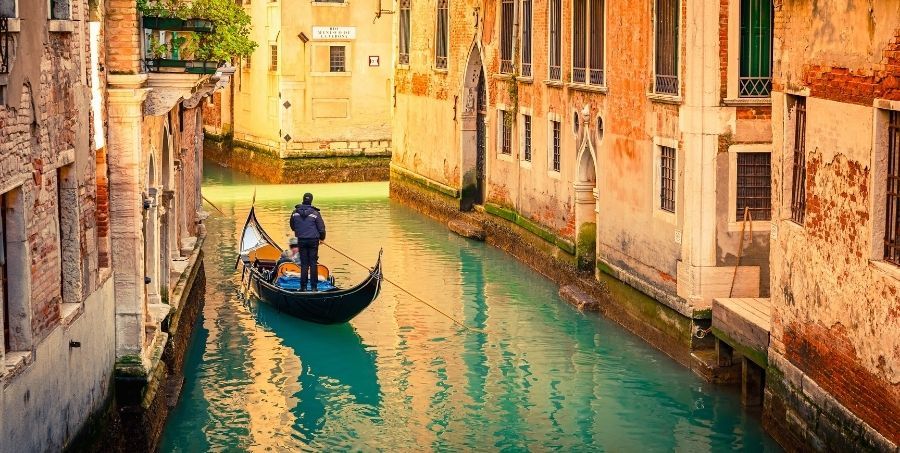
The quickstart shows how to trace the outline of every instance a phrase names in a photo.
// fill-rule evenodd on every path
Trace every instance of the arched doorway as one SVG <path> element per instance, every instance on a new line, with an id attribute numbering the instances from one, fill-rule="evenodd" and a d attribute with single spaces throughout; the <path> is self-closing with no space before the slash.
<path id="1" fill-rule="evenodd" d="M 596 261 L 596 246 L 598 214 L 597 207 L 597 173 L 595 153 L 590 140 L 585 139 L 581 148 L 577 161 L 576 180 L 574 184 L 575 200 L 576 236 L 577 234 L 576 252 L 577 264 L 580 270 L 590 271 L 594 269 Z"/>
<path id="2" fill-rule="evenodd" d="M 486 134 L 487 100 L 486 83 L 479 46 L 474 45 L 469 56 L 463 87 L 464 110 L 461 119 L 462 172 L 460 209 L 464 211 L 471 210 L 475 204 L 484 204 L 486 188 Z"/>
<path id="3" fill-rule="evenodd" d="M 145 277 L 149 277 L 150 281 L 146 286 L 147 304 L 157 304 L 163 302 L 160 293 L 160 245 L 158 214 L 158 184 L 156 162 L 154 155 L 150 154 L 148 161 L 146 198 L 144 202 L 144 261 Z"/>

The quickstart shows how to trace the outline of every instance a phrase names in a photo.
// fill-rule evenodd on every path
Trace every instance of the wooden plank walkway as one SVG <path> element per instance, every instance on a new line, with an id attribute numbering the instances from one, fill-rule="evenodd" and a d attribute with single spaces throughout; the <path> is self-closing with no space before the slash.
<path id="1" fill-rule="evenodd" d="M 719 298 L 713 300 L 712 313 L 712 326 L 720 341 L 724 341 L 764 368 L 767 361 L 767 352 L 771 327 L 771 316 L 772 310 L 770 298 Z"/>

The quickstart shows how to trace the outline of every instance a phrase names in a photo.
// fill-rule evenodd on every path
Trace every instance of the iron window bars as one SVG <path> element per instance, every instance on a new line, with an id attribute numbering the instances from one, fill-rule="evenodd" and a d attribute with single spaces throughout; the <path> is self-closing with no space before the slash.
<path id="1" fill-rule="evenodd" d="M 522 7 L 521 63 L 521 75 L 525 77 L 532 77 L 532 0 L 522 0 L 521 9 Z"/>
<path id="2" fill-rule="evenodd" d="M 500 116 L 499 114 L 500 123 L 499 127 L 501 136 L 500 150 L 501 154 L 505 154 L 507 155 L 511 154 L 512 123 L 512 115 L 510 111 L 500 110 Z"/>
<path id="3" fill-rule="evenodd" d="M 773 44 L 773 7 L 772 0 L 741 0 L 739 96 L 747 98 L 764 98 L 770 96 L 772 80 Z"/>
<path id="4" fill-rule="evenodd" d="M 276 71 L 278 67 L 278 49 L 277 45 L 270 45 L 270 60 L 269 71 Z"/>
<path id="5" fill-rule="evenodd" d="M 330 46 L 330 72 L 345 72 L 345 46 Z"/>
<path id="6" fill-rule="evenodd" d="M 561 131 L 561 123 L 558 121 L 551 121 L 552 125 L 552 170 L 558 172 L 561 170 L 561 151 L 560 147 Z"/>
<path id="7" fill-rule="evenodd" d="M 0 15 L 0 74 L 9 73 L 9 65 L 11 42 L 12 39 L 9 32 L 9 17 Z"/>
<path id="8" fill-rule="evenodd" d="M 604 0 L 574 0 L 573 15 L 573 65 L 572 82 L 584 84 L 602 85 L 604 77 L 603 58 L 603 16 Z"/>
<path id="9" fill-rule="evenodd" d="M 524 137 L 523 144 L 524 160 L 530 162 L 532 158 L 532 124 L 531 115 L 523 115 L 523 131 Z"/>
<path id="10" fill-rule="evenodd" d="M 676 153 L 674 148 L 665 146 L 660 146 L 660 209 L 674 213 L 675 211 L 675 194 L 676 190 L 675 183 Z"/>
<path id="11" fill-rule="evenodd" d="M 806 206 L 806 152 L 805 143 L 806 121 L 806 99 L 802 97 L 796 97 L 794 104 L 794 144 L 793 157 L 792 182 L 791 219 L 795 222 L 801 225 L 804 223 Z"/>
<path id="12" fill-rule="evenodd" d="M 887 187 L 885 232 L 884 243 L 884 260 L 893 264 L 900 266 L 900 111 L 891 111 L 889 115 L 888 134 L 888 147 L 886 183 Z"/>
<path id="13" fill-rule="evenodd" d="M 410 12 L 411 0 L 400 0 L 399 17 L 400 30 L 399 31 L 399 47 L 398 64 L 409 65 L 410 35 Z"/>
<path id="14" fill-rule="evenodd" d="M 438 0 L 437 9 L 437 23 L 435 40 L 436 44 L 435 67 L 439 69 L 447 69 L 448 43 L 448 4 L 449 0 Z"/>
<path id="15" fill-rule="evenodd" d="M 561 19 L 562 11 L 561 6 L 562 0 L 550 0 L 549 5 L 550 24 L 549 31 L 549 73 L 548 75 L 550 80 L 561 80 L 561 40 L 562 26 Z"/>
<path id="16" fill-rule="evenodd" d="M 736 220 L 741 221 L 746 206 L 749 210 L 753 220 L 771 220 L 771 154 L 767 152 L 745 152 L 737 154 Z"/>
<path id="17" fill-rule="evenodd" d="M 514 4 L 514 0 L 501 0 L 501 25 L 500 48 L 500 73 L 510 74 L 513 73 L 513 32 Z"/>
<path id="18" fill-rule="evenodd" d="M 677 95 L 679 90 L 678 69 L 678 44 L 679 22 L 679 0 L 656 0 L 655 53 L 655 68 L 654 93 Z"/>

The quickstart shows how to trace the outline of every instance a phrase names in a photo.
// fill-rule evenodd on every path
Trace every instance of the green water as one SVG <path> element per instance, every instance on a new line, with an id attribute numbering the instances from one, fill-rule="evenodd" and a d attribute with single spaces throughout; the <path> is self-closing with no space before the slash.
<path id="1" fill-rule="evenodd" d="M 207 219 L 208 237 L 204 246 L 208 281 L 206 304 L 187 353 L 183 393 L 166 426 L 160 450 L 181 452 L 266 450 L 391 451 L 720 451 L 724 450 L 777 451 L 778 447 L 763 431 L 758 418 L 743 412 L 736 390 L 710 385 L 613 323 L 592 314 L 579 313 L 558 298 L 556 285 L 496 249 L 457 237 L 440 224 L 388 200 L 386 183 L 323 185 L 254 185 L 248 178 L 214 166 L 207 166 L 204 195 L 225 212 Z M 328 242 L 366 263 L 374 263 L 379 247 L 385 247 L 385 275 L 476 330 L 464 330 L 445 317 L 387 284 L 376 303 L 346 326 L 319 326 L 281 315 L 268 306 L 240 298 L 240 276 L 234 273 L 235 246 L 255 189 L 259 219 L 277 240 L 287 238 L 289 211 L 306 190 L 314 193 L 328 226 Z M 339 281 L 348 284 L 363 278 L 364 270 L 323 247 L 320 260 L 331 266 Z"/>

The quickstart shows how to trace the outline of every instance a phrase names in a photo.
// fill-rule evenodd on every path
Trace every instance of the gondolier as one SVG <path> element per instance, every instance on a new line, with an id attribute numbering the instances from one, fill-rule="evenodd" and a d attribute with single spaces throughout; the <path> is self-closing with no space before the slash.
<path id="1" fill-rule="evenodd" d="M 312 193 L 305 193 L 301 204 L 296 205 L 295 210 L 290 217 L 290 226 L 298 241 L 300 249 L 301 290 L 317 291 L 318 278 L 317 265 L 319 242 L 325 239 L 326 234 L 325 225 L 319 209 L 312 205 L 313 197 Z"/>

